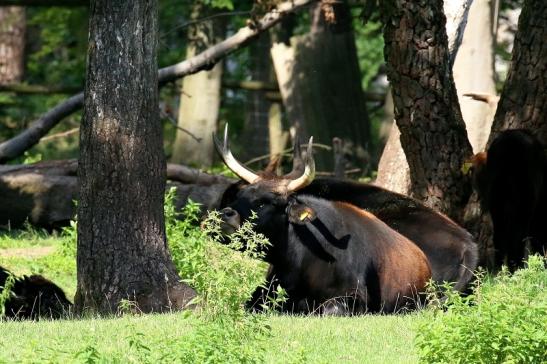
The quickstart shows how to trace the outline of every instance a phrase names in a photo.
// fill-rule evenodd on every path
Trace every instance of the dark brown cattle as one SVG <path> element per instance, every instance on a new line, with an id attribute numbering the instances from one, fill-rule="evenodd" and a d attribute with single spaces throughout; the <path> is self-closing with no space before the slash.
<path id="1" fill-rule="evenodd" d="M 295 312 L 317 312 L 333 314 L 349 314 L 367 312 L 396 312 L 404 308 L 413 308 L 431 275 L 429 264 L 423 252 L 407 238 L 393 230 L 373 215 L 349 203 L 334 201 L 296 193 L 312 181 L 315 173 L 310 143 L 305 163 L 300 164 L 299 149 L 295 148 L 297 162 L 292 172 L 283 177 L 255 174 L 238 163 L 229 150 L 225 131 L 225 141 L 223 146 L 215 139 L 216 146 L 228 167 L 250 184 L 240 188 L 231 205 L 221 211 L 226 233 L 232 231 L 251 216 L 252 211 L 257 213 L 256 230 L 266 236 L 272 244 L 266 252 L 266 260 L 274 266 L 273 273 L 277 282 L 288 292 L 289 298 L 283 309 Z"/>

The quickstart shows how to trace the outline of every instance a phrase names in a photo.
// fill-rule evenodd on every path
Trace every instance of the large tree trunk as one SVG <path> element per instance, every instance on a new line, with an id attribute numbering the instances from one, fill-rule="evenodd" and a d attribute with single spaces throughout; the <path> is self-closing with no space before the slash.
<path id="1" fill-rule="evenodd" d="M 134 301 L 142 311 L 147 312 L 184 307 L 194 294 L 193 290 L 181 284 L 167 249 L 163 211 L 166 167 L 162 146 L 162 130 L 158 113 L 158 79 L 156 53 L 158 39 L 157 0 L 117 1 L 96 0 L 91 3 L 89 47 L 83 121 L 81 125 L 79 170 L 80 186 L 80 199 L 78 207 L 78 251 L 77 255 L 78 281 L 75 303 L 78 312 L 89 309 L 101 313 L 114 313 L 122 300 Z"/>
<path id="2" fill-rule="evenodd" d="M 314 8 L 310 33 L 292 38 L 290 47 L 280 43 L 272 47 L 272 55 L 279 85 L 289 120 L 296 128 L 302 137 L 314 136 L 314 141 L 330 145 L 333 138 L 338 137 L 343 140 L 354 165 L 361 168 L 369 163 L 367 150 L 369 138 L 369 124 L 364 95 L 361 86 L 361 80 L 349 8 L 345 1 L 333 5 L 336 21 L 335 25 L 327 23 L 319 5 Z M 319 153 L 314 156 L 319 169 L 333 170 L 332 153 Z"/>
<path id="3" fill-rule="evenodd" d="M 442 0 L 418 3 L 401 0 L 393 0 L 385 2 L 384 14 L 386 14 L 384 33 L 385 45 L 385 56 L 389 79 L 392 87 L 395 107 L 395 118 L 401 134 L 400 140 L 410 167 L 412 195 L 434 208 L 460 221 L 461 210 L 469 197 L 470 187 L 460 170 L 463 163 L 472 153 L 459 107 L 457 96 L 449 64 L 449 54 Z"/>
<path id="4" fill-rule="evenodd" d="M 508 129 L 522 128 L 530 130 L 543 144 L 547 145 L 547 25 L 547 2 L 540 0 L 526 0 L 519 19 L 518 30 L 515 38 L 510 69 L 498 104 L 491 135 L 489 139 L 489 145 L 501 131 Z"/>
<path id="5" fill-rule="evenodd" d="M 407 195 L 411 194 L 410 172 L 408 163 L 401 144 L 400 137 L 400 132 L 395 122 L 393 127 L 390 131 L 389 139 L 384 148 L 378 168 L 378 175 L 376 183 L 382 187 Z M 446 28 L 448 40 L 448 47 L 450 64 L 454 60 L 458 52 L 467 21 L 469 4 L 471 0 L 453 0 L 444 3 L 444 11 L 447 16 Z M 392 113 L 394 107 L 392 102 Z"/>
<path id="6" fill-rule="evenodd" d="M 25 9 L 22 7 L 13 6 L 11 7 L 0 7 L 0 85 L 5 85 L 22 81 L 24 70 L 24 56 L 25 40 L 26 24 Z"/>
<path id="7" fill-rule="evenodd" d="M 214 152 L 211 135 L 216 131 L 220 103 L 221 81 L 223 64 L 219 61 L 211 70 L 198 73 L 185 77 L 181 89 L 178 122 L 178 126 L 191 132 L 198 140 L 182 130 L 177 130 L 171 161 L 175 163 L 182 163 L 208 167 L 212 165 Z M 188 59 L 221 41 L 224 37 L 225 24 L 223 20 L 213 19 L 208 21 L 201 21 L 190 25 L 188 32 L 189 42 L 186 57 Z M 207 6 L 197 1 L 193 7 L 192 18 L 194 20 L 213 14 Z"/>
<path id="8" fill-rule="evenodd" d="M 494 27 L 495 21 L 494 17 L 496 13 L 495 8 L 499 1 L 495 0 L 474 0 L 471 6 L 467 26 L 463 36 L 463 41 L 455 61 L 453 72 L 462 113 L 468 134 L 474 153 L 478 153 L 484 149 L 490 133 L 495 110 L 488 103 L 478 102 L 462 95 L 466 93 L 477 93 L 495 95 L 494 44 L 495 31 Z"/>

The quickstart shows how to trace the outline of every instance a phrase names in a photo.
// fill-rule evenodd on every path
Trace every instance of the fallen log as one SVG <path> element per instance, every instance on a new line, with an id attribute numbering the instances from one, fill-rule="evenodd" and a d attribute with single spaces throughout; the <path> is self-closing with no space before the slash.
<path id="1" fill-rule="evenodd" d="M 0 166 L 0 226 L 7 228 L 19 227 L 27 220 L 34 226 L 52 229 L 68 225 L 75 215 L 75 202 L 78 198 L 77 160 L 60 160 L 43 162 L 27 165 L 6 165 Z M 167 177 L 168 187 L 177 186 L 176 205 L 177 209 L 181 209 L 189 199 L 202 204 L 202 212 L 217 208 L 220 204 L 223 194 L 236 180 L 222 176 L 209 174 L 199 170 L 182 165 L 167 164 Z"/>

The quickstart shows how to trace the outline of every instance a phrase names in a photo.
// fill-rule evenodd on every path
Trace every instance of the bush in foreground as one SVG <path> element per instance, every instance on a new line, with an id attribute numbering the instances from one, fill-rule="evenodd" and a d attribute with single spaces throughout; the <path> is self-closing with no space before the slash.
<path id="1" fill-rule="evenodd" d="M 416 341 L 421 361 L 431 363 L 543 363 L 547 357 L 547 271 L 545 267 L 546 260 L 537 256 L 531 256 L 528 261 L 528 266 L 510 275 L 507 271 L 503 271 L 496 277 L 488 281 L 479 277 L 473 294 L 464 298 L 456 294 L 448 294 L 447 300 L 427 315 L 424 323 L 418 330 Z"/>

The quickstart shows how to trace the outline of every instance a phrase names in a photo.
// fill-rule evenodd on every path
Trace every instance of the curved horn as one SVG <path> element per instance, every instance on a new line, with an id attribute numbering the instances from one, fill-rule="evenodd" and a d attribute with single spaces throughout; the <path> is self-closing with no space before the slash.
<path id="1" fill-rule="evenodd" d="M 222 146 L 216 135 L 213 131 L 213 140 L 217 151 L 223 160 L 227 167 L 231 170 L 242 179 L 250 183 L 256 182 L 259 176 L 248 169 L 237 161 L 230 151 L 228 143 L 228 124 L 226 124 L 224 131 L 224 141 Z"/>
<path id="2" fill-rule="evenodd" d="M 289 182 L 287 186 L 287 192 L 293 192 L 305 187 L 310 184 L 313 180 L 315 176 L 315 165 L 312 153 L 313 136 L 312 138 L 311 136 L 308 145 L 306 159 L 305 169 L 301 176 Z"/>
<path id="3" fill-rule="evenodd" d="M 283 176 L 284 179 L 294 179 L 302 175 L 305 169 L 304 161 L 303 161 L 300 148 L 300 139 L 297 134 L 294 140 L 293 149 L 293 166 L 291 172 Z"/>

